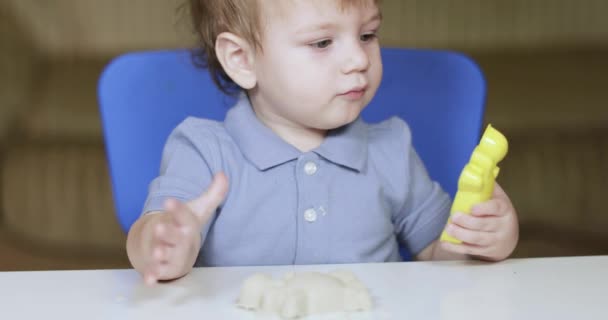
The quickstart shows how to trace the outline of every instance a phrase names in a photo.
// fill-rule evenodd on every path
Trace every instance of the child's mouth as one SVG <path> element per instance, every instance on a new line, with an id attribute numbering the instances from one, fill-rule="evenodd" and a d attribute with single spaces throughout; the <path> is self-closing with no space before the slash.
<path id="1" fill-rule="evenodd" d="M 351 90 L 347 92 L 341 94 L 339 95 L 349 100 L 357 100 L 363 97 L 366 91 L 366 89 L 364 86 L 363 88 L 359 88 Z"/>

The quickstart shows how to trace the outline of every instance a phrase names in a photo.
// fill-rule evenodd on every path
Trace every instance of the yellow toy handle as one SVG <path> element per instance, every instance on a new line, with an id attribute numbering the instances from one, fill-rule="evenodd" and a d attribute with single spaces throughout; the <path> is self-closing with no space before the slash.
<path id="1" fill-rule="evenodd" d="M 456 212 L 460 212 L 466 214 L 470 214 L 472 207 L 476 204 L 489 200 L 492 195 L 496 178 L 500 170 L 498 164 L 506 155 L 508 151 L 508 142 L 504 135 L 490 125 L 488 125 L 481 138 L 479 143 L 473 151 L 470 160 L 464 167 L 459 178 L 458 185 L 458 189 L 451 208 L 448 224 L 450 223 L 452 215 Z M 459 244 L 463 242 L 447 234 L 444 230 L 439 240 Z"/>

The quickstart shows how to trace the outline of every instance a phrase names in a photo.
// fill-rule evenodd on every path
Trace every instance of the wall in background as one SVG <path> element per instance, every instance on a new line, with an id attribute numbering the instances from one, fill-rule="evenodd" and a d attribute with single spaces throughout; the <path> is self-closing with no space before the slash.
<path id="1" fill-rule="evenodd" d="M 390 46 L 431 47 L 446 47 L 469 51 L 507 49 L 540 48 L 558 46 L 580 46 L 608 44 L 608 20 L 604 17 L 608 9 L 608 2 L 603 0 L 462 0 L 456 1 L 434 0 L 383 0 L 383 13 L 385 20 L 381 33 L 383 42 Z M 28 0 L 4 0 L 0 5 L 25 24 L 26 31 L 40 50 L 55 56 L 78 55 L 103 57 L 128 50 L 151 48 L 188 46 L 191 40 L 187 24 L 176 9 L 185 1 L 181 0 L 58 0 L 50 1 Z"/>

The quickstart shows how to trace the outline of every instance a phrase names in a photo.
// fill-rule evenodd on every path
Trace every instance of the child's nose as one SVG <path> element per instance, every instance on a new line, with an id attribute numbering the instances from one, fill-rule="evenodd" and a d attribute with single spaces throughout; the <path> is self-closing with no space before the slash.
<path id="1" fill-rule="evenodd" d="M 354 72 L 360 72 L 364 71 L 369 67 L 370 61 L 367 51 L 363 48 L 361 44 L 357 42 L 348 47 L 345 51 L 345 56 L 344 63 L 342 69 L 342 73 L 348 74 Z"/>

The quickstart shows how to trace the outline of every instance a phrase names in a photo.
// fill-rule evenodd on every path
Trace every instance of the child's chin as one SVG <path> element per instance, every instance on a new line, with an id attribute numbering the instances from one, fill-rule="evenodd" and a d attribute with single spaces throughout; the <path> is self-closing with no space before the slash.
<path id="1" fill-rule="evenodd" d="M 328 125 L 326 129 L 328 130 L 340 128 L 353 122 L 357 119 L 358 115 L 358 112 L 357 114 L 351 115 L 344 117 L 341 119 L 336 119 L 329 124 Z"/>

